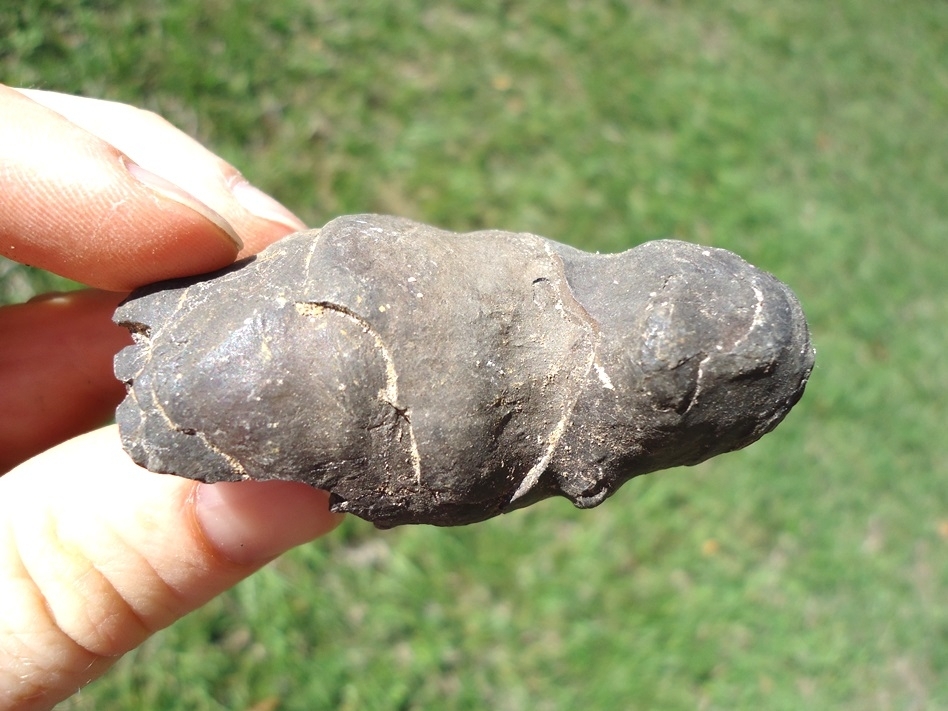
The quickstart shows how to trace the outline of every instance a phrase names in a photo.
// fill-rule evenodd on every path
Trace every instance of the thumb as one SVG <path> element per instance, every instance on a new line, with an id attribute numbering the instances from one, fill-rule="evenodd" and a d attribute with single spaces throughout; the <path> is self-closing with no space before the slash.
<path id="1" fill-rule="evenodd" d="M 24 463 L 0 479 L 0 611 L 0 708 L 46 709 L 103 673 L 118 657 L 161 629 L 231 586 L 289 548 L 329 532 L 341 519 L 328 511 L 326 494 L 302 484 L 286 482 L 243 482 L 210 485 L 148 472 L 136 466 L 121 449 L 116 428 L 110 427 L 75 438 Z"/>

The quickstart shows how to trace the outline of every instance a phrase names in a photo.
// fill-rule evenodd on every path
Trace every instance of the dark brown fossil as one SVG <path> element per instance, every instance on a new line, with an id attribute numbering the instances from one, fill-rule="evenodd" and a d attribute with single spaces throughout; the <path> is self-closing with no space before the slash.
<path id="1" fill-rule="evenodd" d="M 116 321 L 130 329 L 136 342 L 116 356 L 115 371 L 129 392 L 116 413 L 124 446 L 135 461 L 150 470 L 212 482 L 250 478 L 299 480 L 332 492 L 333 506 L 385 527 L 409 523 L 456 525 L 479 521 L 559 494 L 583 508 L 597 505 L 634 475 L 695 462 L 748 445 L 777 425 L 802 395 L 814 359 L 806 323 L 798 301 L 786 285 L 727 251 L 675 241 L 653 241 L 617 255 L 589 254 L 534 235 L 491 231 L 459 235 L 400 218 L 364 215 L 338 218 L 319 230 L 291 235 L 254 257 L 212 274 L 155 284 L 136 291 L 116 310 Z"/>

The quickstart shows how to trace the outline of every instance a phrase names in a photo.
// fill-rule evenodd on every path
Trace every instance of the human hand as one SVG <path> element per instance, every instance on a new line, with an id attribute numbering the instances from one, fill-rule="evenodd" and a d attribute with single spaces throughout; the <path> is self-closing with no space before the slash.
<path id="1" fill-rule="evenodd" d="M 245 482 L 209 485 L 143 471 L 123 453 L 115 427 L 92 430 L 110 417 L 124 390 L 111 374 L 112 355 L 129 342 L 126 332 L 111 323 L 112 310 L 130 289 L 161 279 L 205 272 L 252 253 L 304 225 L 283 207 L 251 186 L 232 167 L 153 114 L 124 105 L 45 92 L 21 91 L 0 86 L 0 255 L 46 269 L 96 288 L 0 308 L 0 475 L 0 505 L 0 709 L 47 709 L 106 671 L 119 656 L 292 547 L 330 531 L 340 519 L 328 511 L 326 495 L 303 484 L 284 482 Z"/>

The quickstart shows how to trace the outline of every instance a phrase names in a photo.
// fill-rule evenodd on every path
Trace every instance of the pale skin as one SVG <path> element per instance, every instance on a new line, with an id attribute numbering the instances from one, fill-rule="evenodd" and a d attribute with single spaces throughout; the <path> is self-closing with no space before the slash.
<path id="1" fill-rule="evenodd" d="M 45 92 L 0 87 L 0 255 L 81 281 L 90 289 L 0 308 L 0 474 L 0 553 L 0 710 L 46 710 L 102 674 L 126 651 L 249 575 L 286 550 L 329 532 L 341 519 L 328 511 L 326 495 L 303 484 L 284 482 L 245 482 L 211 485 L 150 473 L 136 466 L 122 451 L 115 427 L 102 427 L 125 392 L 110 372 L 113 354 L 129 342 L 127 333 L 110 322 L 114 307 L 130 289 L 161 279 L 204 272 L 227 264 L 305 226 L 291 212 L 248 184 L 234 168 L 154 114 L 125 105 Z"/>

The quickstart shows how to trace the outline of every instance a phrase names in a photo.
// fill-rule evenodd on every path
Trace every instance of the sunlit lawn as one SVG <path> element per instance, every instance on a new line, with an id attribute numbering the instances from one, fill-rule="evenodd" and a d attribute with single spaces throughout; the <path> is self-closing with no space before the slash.
<path id="1" fill-rule="evenodd" d="M 592 249 L 616 251 L 648 239 L 672 236 L 735 250 L 795 287 L 812 322 L 818 364 L 805 399 L 779 429 L 751 448 L 699 466 L 635 480 L 600 508 L 583 513 L 558 500 L 466 529 L 409 528 L 380 533 L 355 519 L 331 537 L 294 552 L 146 644 L 63 708 L 182 709 L 948 709 L 948 358 L 948 4 L 933 2 L 744 0 L 740 2 L 342 2 L 42 1 L 0 10 L 0 81 L 122 100 L 156 110 L 215 149 L 316 226 L 341 213 L 393 212 L 456 229 L 495 227 L 533 232 Z M 0 264 L 0 290 L 9 301 L 46 287 L 38 275 Z"/>

